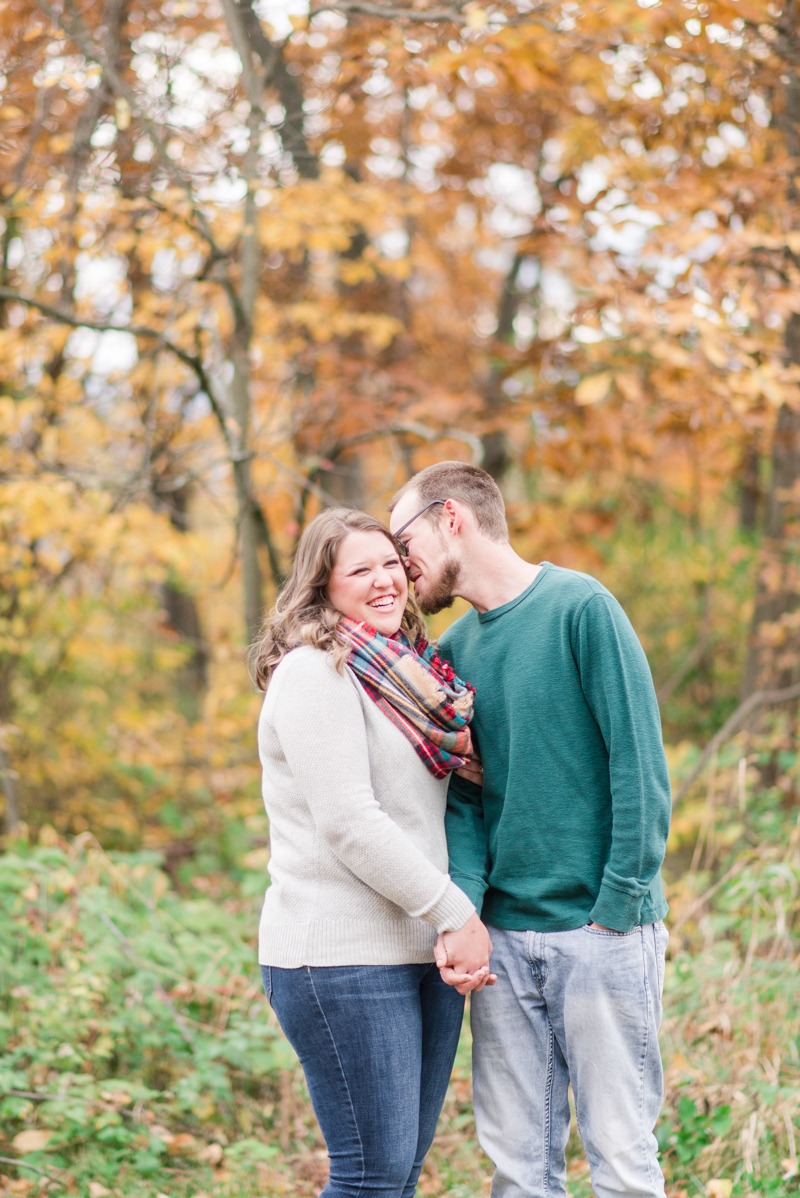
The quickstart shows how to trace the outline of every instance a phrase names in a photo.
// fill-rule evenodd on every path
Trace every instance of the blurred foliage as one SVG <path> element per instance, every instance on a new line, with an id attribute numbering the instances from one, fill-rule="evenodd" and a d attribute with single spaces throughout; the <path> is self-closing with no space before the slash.
<path id="1" fill-rule="evenodd" d="M 593 572 L 622 599 L 651 658 L 669 744 L 706 740 L 737 704 L 757 591 L 779 590 L 796 567 L 795 524 L 765 530 L 774 509 L 791 507 L 792 485 L 769 494 L 776 424 L 796 400 L 798 369 L 793 356 L 800 223 L 795 189 L 796 5 L 665 0 L 661 4 L 599 3 L 438 7 L 435 22 L 359 11 L 354 0 L 293 20 L 252 0 L 158 0 L 143 6 L 112 0 L 69 11 L 30 0 L 5 0 L 0 10 L 0 766 L 6 825 L 50 823 L 63 835 L 91 829 L 109 849 L 163 848 L 170 877 L 206 854 L 231 860 L 230 828 L 264 837 L 252 732 L 258 705 L 246 683 L 241 652 L 287 569 L 304 524 L 323 503 L 348 502 L 378 511 L 412 471 L 445 456 L 481 461 L 500 479 L 519 552 Z M 784 611 L 766 627 L 786 670 L 796 620 Z"/>
<path id="2" fill-rule="evenodd" d="M 748 688 L 748 642 L 770 646 L 779 678 L 797 677 L 799 431 L 795 429 L 799 367 L 800 16 L 796 0 L 640 0 L 436 5 L 436 12 L 341 0 L 307 18 L 255 0 L 105 0 L 80 6 L 4 0 L 0 12 L 0 772 L 6 834 L 0 868 L 3 1068 L 2 1150 L 90 1198 L 314 1193 L 324 1179 L 324 1153 L 299 1072 L 261 997 L 253 944 L 268 843 L 253 733 L 260 701 L 247 684 L 243 648 L 286 571 L 303 525 L 324 503 L 347 502 L 381 513 L 394 489 L 428 462 L 455 457 L 485 463 L 503 486 L 514 544 L 523 555 L 592 572 L 620 598 L 646 648 L 659 694 L 670 764 L 678 783 Z M 676 810 L 667 868 L 674 930 L 666 998 L 667 1101 L 659 1135 L 672 1198 L 797 1191 L 797 757 L 795 711 L 776 711 L 726 744 Z M 474 1145 L 466 1032 L 421 1194 L 483 1194 L 487 1165 Z M 57 1183 L 9 1165 L 3 1190 L 24 1195 Z M 569 1164 L 572 1198 L 588 1198 L 586 1164 L 573 1136 Z M 435 634 L 465 608 L 461 603 L 431 621 Z"/>
<path id="3" fill-rule="evenodd" d="M 0 912 L 6 932 L 0 947 L 0 1091 L 0 1154 L 20 1161 L 2 1182 L 8 1195 L 67 1191 L 91 1198 L 168 1194 L 175 1198 L 313 1194 L 325 1180 L 325 1154 L 299 1067 L 263 997 L 254 946 L 268 853 L 265 847 L 242 852 L 243 832 L 220 870 L 183 876 L 180 892 L 174 888 L 156 851 L 106 852 L 88 831 L 69 842 L 45 825 L 35 847 L 20 839 L 0 857 Z M 672 928 L 662 1038 L 667 1084 L 665 1108 L 657 1132 L 670 1198 L 794 1194 L 798 1183 L 797 1139 L 800 1134 L 800 1022 L 797 1011 L 800 892 L 800 754 L 789 719 L 779 713 L 758 733 L 743 733 L 725 747 L 700 799 L 691 793 L 676 814 L 666 869 Z M 420 1194 L 477 1198 L 491 1170 L 477 1147 L 472 1119 L 468 1028 L 466 1024 L 437 1139 L 420 1184 Z M 574 1126 L 567 1158 L 571 1198 L 589 1198 L 588 1170 Z M 690 765 L 691 753 L 675 764 L 676 777 Z"/>

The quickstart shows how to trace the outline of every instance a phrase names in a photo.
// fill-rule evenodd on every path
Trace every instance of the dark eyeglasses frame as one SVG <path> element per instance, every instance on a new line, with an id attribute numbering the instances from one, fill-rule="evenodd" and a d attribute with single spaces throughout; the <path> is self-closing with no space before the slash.
<path id="1" fill-rule="evenodd" d="M 426 512 L 433 506 L 446 504 L 447 500 L 441 499 L 437 499 L 429 503 L 408 520 L 397 532 L 393 534 L 393 538 L 398 548 L 400 555 L 404 557 L 408 556 L 408 550 L 406 545 L 399 539 L 401 534 L 418 518 Z"/>

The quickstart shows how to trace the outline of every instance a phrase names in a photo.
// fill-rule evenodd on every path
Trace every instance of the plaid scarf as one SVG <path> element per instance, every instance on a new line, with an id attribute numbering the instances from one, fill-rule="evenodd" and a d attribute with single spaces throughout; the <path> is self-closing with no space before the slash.
<path id="1" fill-rule="evenodd" d="M 428 641 L 421 637 L 415 645 L 401 630 L 388 639 L 366 624 L 342 617 L 337 632 L 352 648 L 348 663 L 367 693 L 410 742 L 419 757 L 435 777 L 443 778 L 466 763 L 473 753 L 469 723 L 473 715 L 474 688 L 457 677 L 451 667 L 440 659 Z"/>

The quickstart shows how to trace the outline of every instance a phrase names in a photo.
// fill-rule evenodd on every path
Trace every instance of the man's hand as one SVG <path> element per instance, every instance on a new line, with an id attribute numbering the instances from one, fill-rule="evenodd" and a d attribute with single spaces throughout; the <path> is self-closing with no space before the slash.
<path id="1" fill-rule="evenodd" d="M 458 930 L 440 934 L 434 950 L 435 960 L 444 981 L 449 985 L 453 985 L 460 994 L 482 989 L 484 985 L 493 985 L 497 979 L 489 970 L 489 959 L 492 949 L 492 943 L 488 931 L 476 913 Z"/>
<path id="2" fill-rule="evenodd" d="M 479 758 L 473 756 L 466 764 L 455 771 L 457 775 L 468 780 L 479 787 L 483 787 L 484 774 L 482 764 Z"/>

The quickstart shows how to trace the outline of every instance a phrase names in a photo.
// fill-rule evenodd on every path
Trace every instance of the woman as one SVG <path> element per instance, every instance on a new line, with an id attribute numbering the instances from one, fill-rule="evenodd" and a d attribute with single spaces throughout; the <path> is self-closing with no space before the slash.
<path id="1" fill-rule="evenodd" d="M 410 1198 L 434 1134 L 458 1042 L 464 997 L 443 982 L 432 958 L 437 934 L 478 919 L 470 899 L 448 878 L 444 819 L 449 772 L 466 764 L 471 754 L 472 693 L 425 642 L 423 621 L 408 591 L 408 581 L 394 541 L 379 520 L 358 511 L 335 509 L 320 513 L 303 534 L 291 576 L 266 624 L 254 658 L 257 683 L 267 692 L 258 727 L 264 798 L 271 829 L 271 879 L 260 923 L 259 954 L 267 995 L 305 1070 L 309 1092 L 330 1153 L 330 1176 L 324 1198 Z M 488 964 L 470 978 L 475 986 L 487 980 Z"/>

